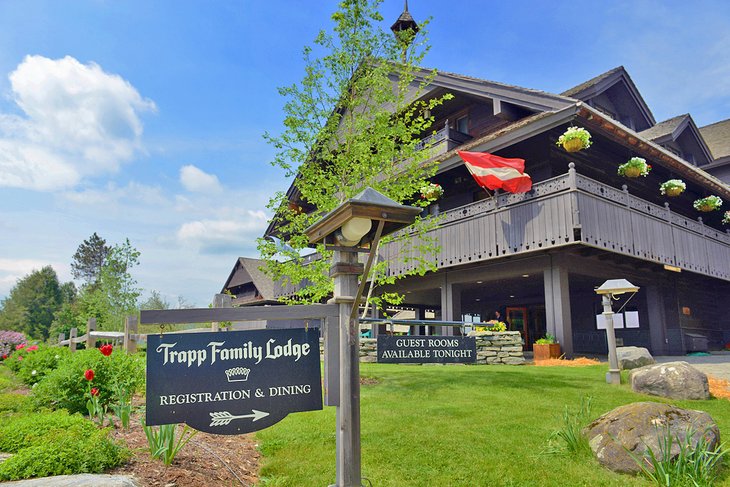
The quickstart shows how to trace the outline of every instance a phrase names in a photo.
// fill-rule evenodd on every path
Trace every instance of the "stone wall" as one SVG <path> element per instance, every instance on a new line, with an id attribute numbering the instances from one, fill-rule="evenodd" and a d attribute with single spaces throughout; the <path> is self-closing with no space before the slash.
<path id="1" fill-rule="evenodd" d="M 476 337 L 477 359 L 477 364 L 500 364 L 519 365 L 525 363 L 523 351 L 521 335 L 518 331 L 496 332 L 485 331 L 483 332 L 472 332 L 468 335 Z M 360 338 L 360 362 L 377 362 L 377 339 Z M 323 353 L 323 343 L 320 339 L 320 352 Z"/>
<path id="2" fill-rule="evenodd" d="M 479 332 L 470 332 L 468 336 L 474 336 L 476 339 L 477 355 L 477 364 L 500 364 L 519 365 L 525 363 L 521 335 L 518 331 L 497 332 L 485 331 Z"/>

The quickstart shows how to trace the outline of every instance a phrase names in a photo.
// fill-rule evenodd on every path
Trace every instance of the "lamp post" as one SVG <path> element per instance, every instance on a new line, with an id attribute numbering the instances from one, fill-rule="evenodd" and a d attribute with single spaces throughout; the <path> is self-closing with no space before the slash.
<path id="1" fill-rule="evenodd" d="M 344 202 L 305 230 L 311 244 L 324 243 L 327 249 L 335 250 L 330 275 L 334 280 L 333 302 L 339 305 L 339 402 L 337 406 L 336 463 L 337 474 L 335 487 L 361 487 L 360 410 L 359 355 L 359 327 L 357 317 L 358 307 L 380 238 L 413 223 L 421 208 L 400 205 L 369 187 L 356 196 Z M 358 262 L 357 252 L 368 252 L 367 262 L 364 266 Z M 326 357 L 332 357 L 332 351 L 325 350 Z M 364 274 L 358 286 L 357 277 Z"/>
<path id="2" fill-rule="evenodd" d="M 603 314 L 605 318 L 608 347 L 609 370 L 605 377 L 608 384 L 620 384 L 620 373 L 617 355 L 615 334 L 613 320 L 612 302 L 613 297 L 627 292 L 636 293 L 640 288 L 632 284 L 625 279 L 615 279 L 606 281 L 594 291 L 602 296 Z"/>

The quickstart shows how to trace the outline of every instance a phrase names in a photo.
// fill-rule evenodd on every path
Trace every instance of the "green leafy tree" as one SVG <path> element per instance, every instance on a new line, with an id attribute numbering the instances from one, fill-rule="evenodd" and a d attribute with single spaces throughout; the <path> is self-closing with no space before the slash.
<path id="1" fill-rule="evenodd" d="M 75 279 L 80 279 L 87 285 L 93 285 L 98 281 L 101 270 L 112 248 L 107 245 L 105 239 L 99 237 L 95 231 L 90 237 L 82 242 L 73 256 L 71 266 L 72 274 Z"/>
<path id="2" fill-rule="evenodd" d="M 18 281 L 7 298 L 3 300 L 0 312 L 0 329 L 5 329 L 23 332 L 31 338 L 43 340 L 47 339 L 55 311 L 60 309 L 63 303 L 64 295 L 55 270 L 50 266 L 46 266 L 39 270 L 34 271 Z"/>
<path id="3" fill-rule="evenodd" d="M 432 157 L 428 147 L 418 143 L 433 121 L 429 111 L 449 97 L 418 99 L 435 72 L 419 78 L 418 64 L 427 50 L 423 27 L 417 34 L 410 30 L 401 32 L 397 38 L 377 26 L 383 20 L 378 10 L 381 1 L 345 0 L 332 18 L 334 24 L 333 33 L 320 32 L 312 47 L 305 48 L 306 73 L 299 84 L 278 89 L 286 99 L 283 133 L 277 136 L 266 134 L 266 139 L 279 151 L 272 164 L 283 169 L 287 177 L 293 178 L 293 192 L 275 194 L 268 206 L 275 214 L 273 223 L 286 245 L 267 239 L 259 239 L 259 251 L 267 263 L 266 270 L 273 279 L 286 283 L 306 283 L 289 302 L 318 302 L 331 293 L 333 281 L 327 276 L 331 253 L 321 245 L 316 249 L 323 258 L 304 265 L 301 255 L 308 242 L 304 230 L 328 211 L 368 186 L 399 202 L 426 206 L 418 199 L 419 189 L 436 171 L 436 165 L 425 163 Z M 404 255 L 430 256 L 436 245 L 424 235 L 434 224 L 433 220 L 419 219 L 413 228 L 421 237 L 405 239 Z M 422 273 L 434 266 L 427 257 L 410 257 L 418 260 L 413 272 Z M 385 262 L 375 268 L 375 280 L 381 283 L 394 280 L 385 276 Z"/>
<path id="4" fill-rule="evenodd" d="M 140 309 L 145 310 L 161 310 L 170 309 L 170 303 L 162 297 L 158 291 L 152 290 L 150 297 L 146 300 L 140 305 Z"/>
<path id="5" fill-rule="evenodd" d="M 87 285 L 83 288 L 78 300 L 80 314 L 83 320 L 96 316 L 99 329 L 121 329 L 124 317 L 127 315 L 136 313 L 138 300 L 141 293 L 136 281 L 131 274 L 131 269 L 139 264 L 139 252 L 131 244 L 127 238 L 124 243 L 113 246 L 109 252 L 101 268 L 97 282 L 92 285 Z"/>

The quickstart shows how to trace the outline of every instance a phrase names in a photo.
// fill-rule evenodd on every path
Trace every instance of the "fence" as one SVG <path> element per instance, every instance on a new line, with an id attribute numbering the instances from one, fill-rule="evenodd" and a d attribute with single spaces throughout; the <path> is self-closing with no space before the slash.
<path id="1" fill-rule="evenodd" d="M 87 349 L 95 347 L 96 340 L 109 340 L 118 343 L 122 342 L 124 350 L 128 353 L 132 353 L 136 352 L 137 344 L 146 340 L 147 334 L 138 334 L 138 320 L 136 315 L 130 315 L 125 318 L 124 327 L 124 331 L 119 332 L 113 331 L 98 331 L 96 319 L 91 317 L 87 322 L 86 333 L 78 337 L 78 328 L 72 328 L 69 333 L 69 337 L 67 340 L 64 333 L 59 334 L 58 346 L 68 346 L 72 352 L 76 352 L 77 344 L 84 343 Z M 227 308 L 231 307 L 231 295 L 217 294 L 214 299 L 214 308 Z M 181 331 L 187 333 L 209 331 L 220 331 L 220 322 L 211 322 L 210 328 L 201 328 Z"/>

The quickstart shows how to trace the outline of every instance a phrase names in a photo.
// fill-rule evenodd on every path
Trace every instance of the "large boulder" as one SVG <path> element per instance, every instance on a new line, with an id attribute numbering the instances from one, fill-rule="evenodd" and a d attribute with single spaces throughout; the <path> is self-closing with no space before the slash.
<path id="1" fill-rule="evenodd" d="M 656 363 L 654 359 L 647 349 L 643 347 L 628 346 L 626 347 L 617 347 L 617 355 L 620 369 L 625 370 L 635 369 L 641 367 L 654 364 Z"/>
<path id="2" fill-rule="evenodd" d="M 710 415 L 704 412 L 678 408 L 668 404 L 649 402 L 638 402 L 619 407 L 605 414 L 583 429 L 583 433 L 588 439 L 593 453 L 602 465 L 616 472 L 636 474 L 642 470 L 632 455 L 638 459 L 645 458 L 649 447 L 658 456 L 664 439 L 668 433 L 673 438 L 671 450 L 673 457 L 679 454 L 679 444 L 683 444 L 691 432 L 691 446 L 695 447 L 703 435 L 709 447 L 713 449 L 721 442 L 719 428 Z"/>
<path id="3" fill-rule="evenodd" d="M 643 393 L 675 399 L 705 400 L 710 398 L 709 386 L 707 376 L 702 372 L 693 367 L 686 362 L 678 361 L 646 366 L 631 371 L 630 377 L 632 388 L 635 392 Z"/>

